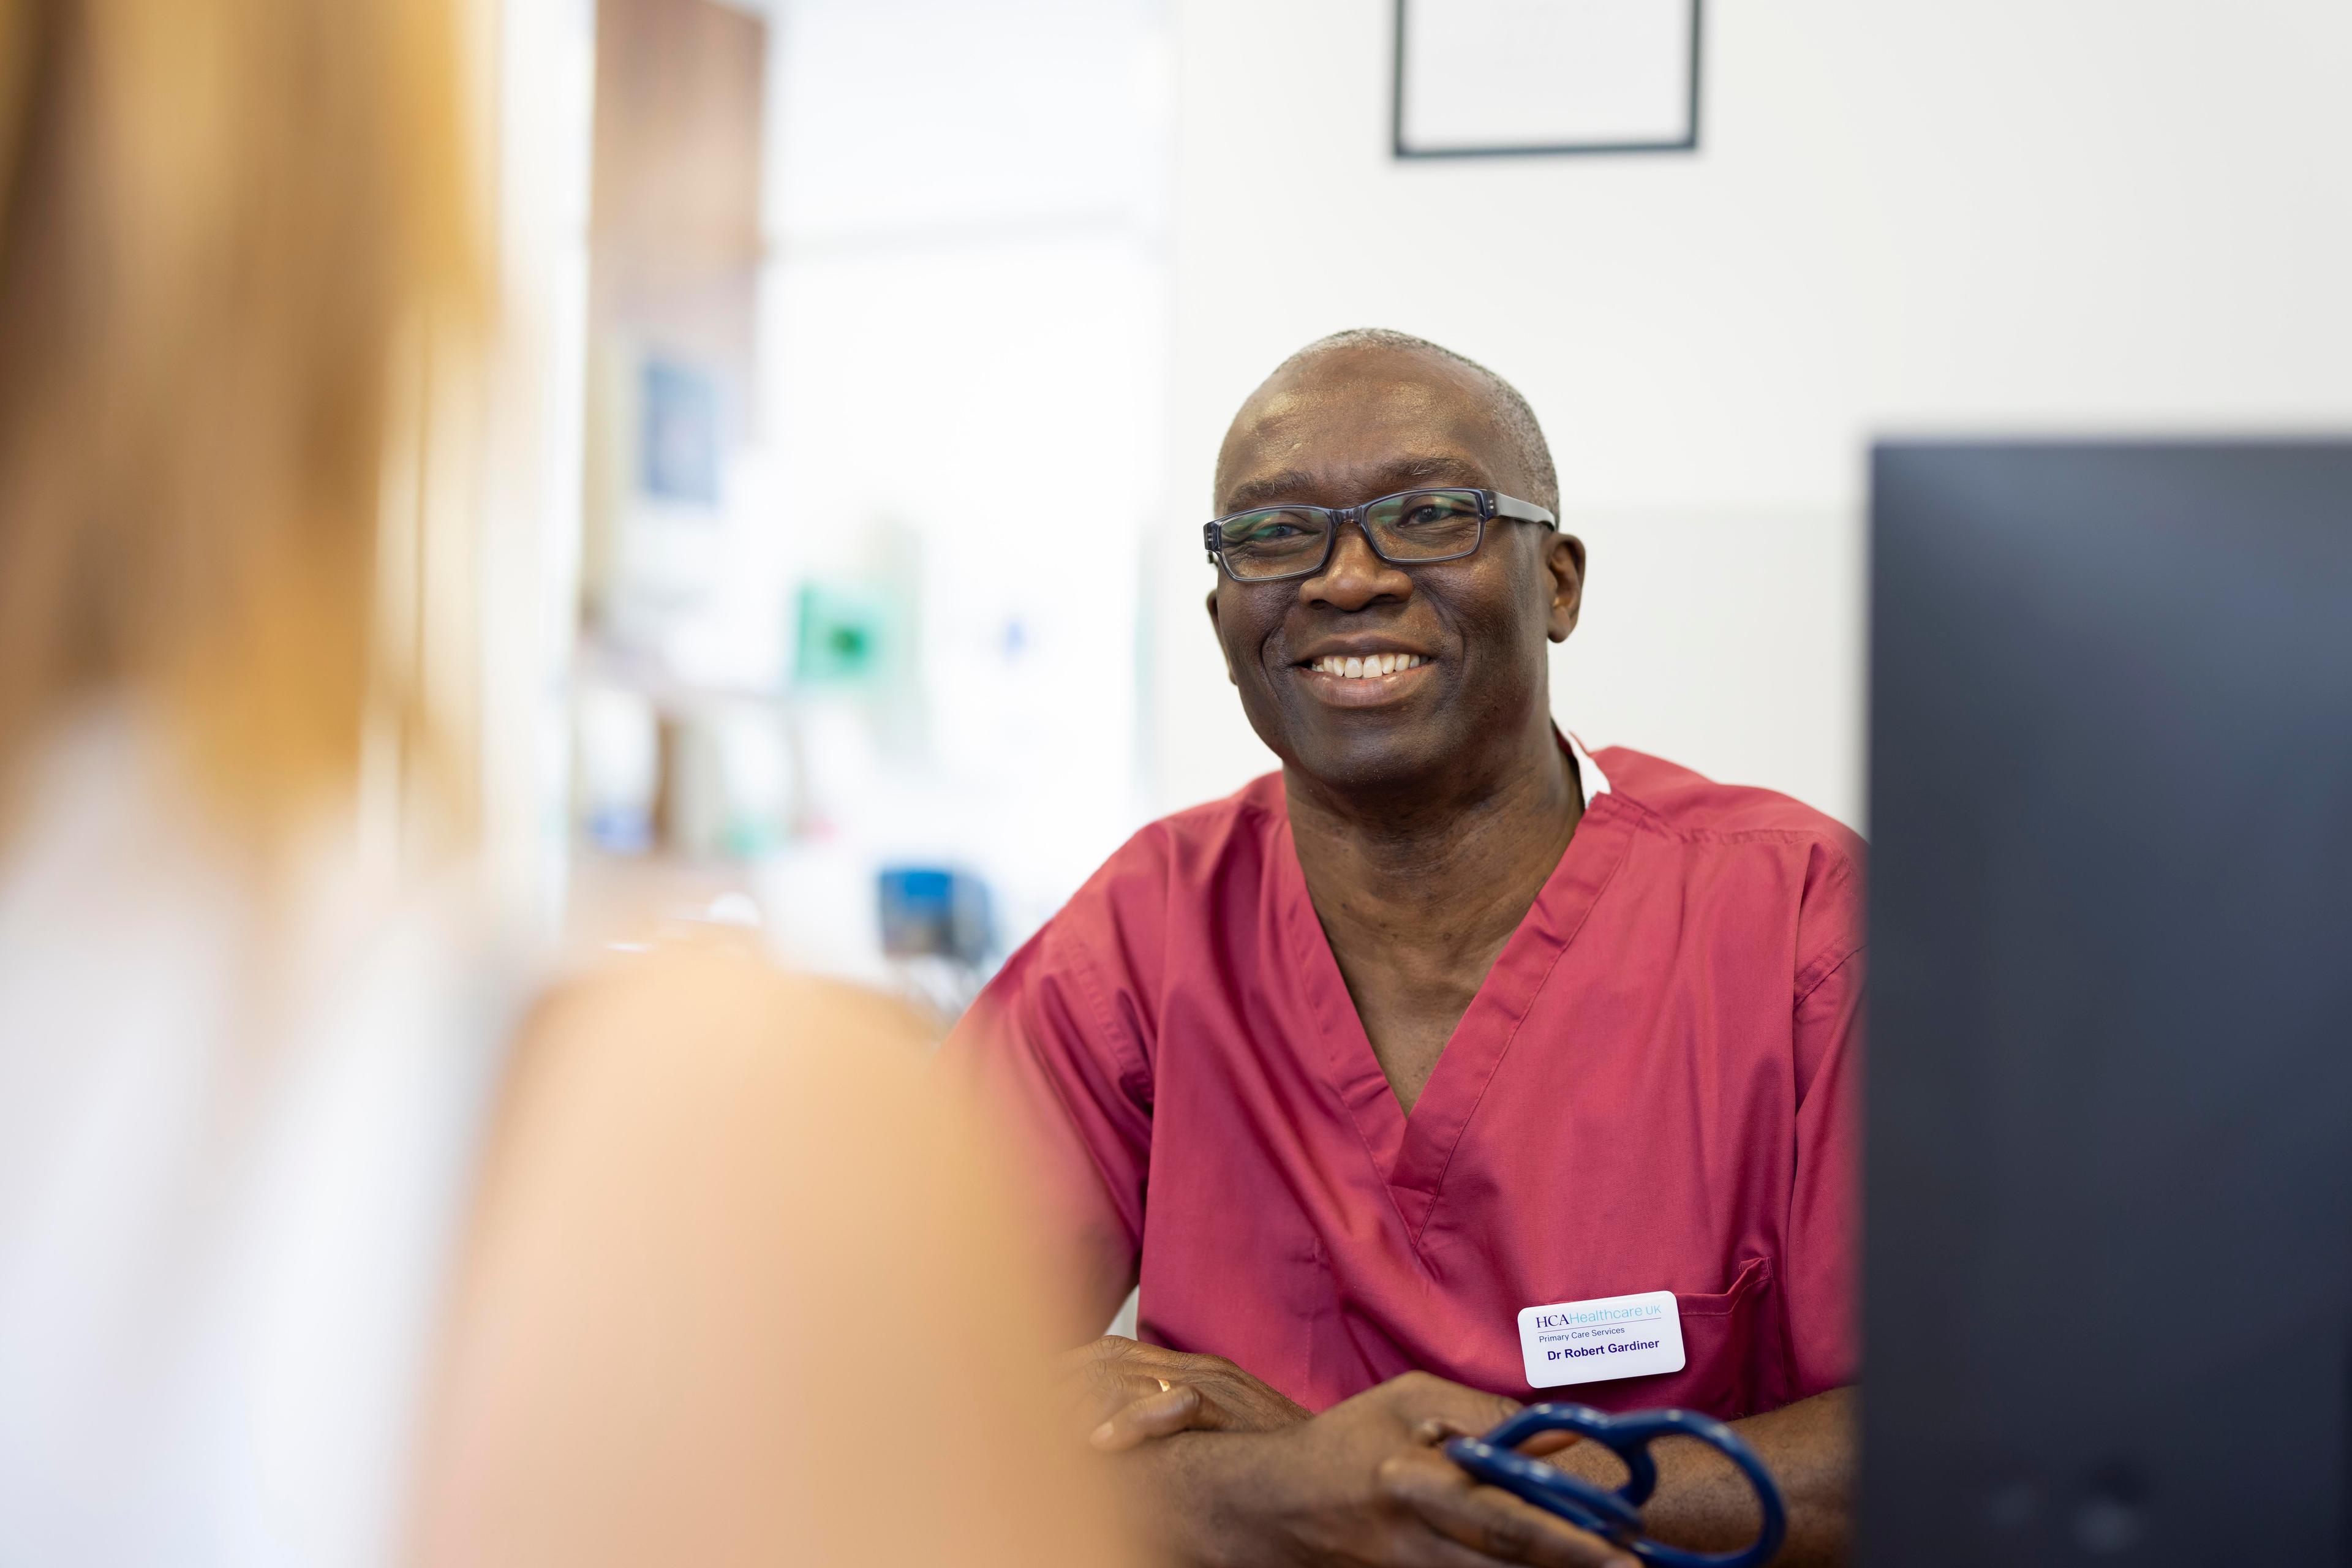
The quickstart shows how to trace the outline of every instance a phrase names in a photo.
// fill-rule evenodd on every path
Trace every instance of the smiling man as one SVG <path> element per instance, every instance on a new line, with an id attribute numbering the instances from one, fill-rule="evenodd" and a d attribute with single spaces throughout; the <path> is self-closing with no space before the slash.
<path id="1" fill-rule="evenodd" d="M 1437 346 L 1394 332 L 1352 331 L 1318 342 L 1281 365 L 1237 414 L 1218 458 L 1210 617 L 1246 715 L 1283 766 L 1230 797 L 1152 824 L 1119 850 L 984 992 L 946 1050 L 1005 1106 L 1042 1186 L 1046 1226 L 1085 1284 L 1078 1310 L 1098 1322 L 1139 1279 L 1141 1342 L 1103 1340 L 1075 1363 L 1163 1545 L 1186 1562 L 1616 1563 L 1615 1550 L 1463 1475 L 1433 1445 L 1542 1397 L 1621 1409 L 1681 1405 L 1733 1421 L 1777 1474 L 1791 1505 L 1788 1562 L 1835 1561 L 1844 1552 L 1852 1445 L 1862 904 L 1859 842 L 1818 812 L 1622 748 L 1589 754 L 1553 724 L 1547 646 L 1573 633 L 1585 588 L 1585 548 L 1558 529 L 1555 470 L 1533 412 L 1500 377 Z M 1733 1547 L 1753 1533 L 1743 1489 L 1726 1468 L 1664 1453 L 1652 1531 L 1691 1546 Z M 1552 1462 L 1606 1477 L 1613 1462 L 1571 1447 Z"/>

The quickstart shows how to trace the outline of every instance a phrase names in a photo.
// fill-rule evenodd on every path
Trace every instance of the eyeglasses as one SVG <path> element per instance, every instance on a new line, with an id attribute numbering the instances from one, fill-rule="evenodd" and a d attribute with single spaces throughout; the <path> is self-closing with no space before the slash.
<path id="1" fill-rule="evenodd" d="M 1479 549 L 1486 523 L 1495 517 L 1558 528 L 1555 517 L 1544 508 L 1485 489 L 1439 489 L 1399 492 L 1346 509 L 1296 505 L 1255 509 L 1216 520 L 1204 526 L 1204 542 L 1210 559 L 1236 582 L 1258 583 L 1313 575 L 1327 568 L 1340 531 L 1351 523 L 1361 527 L 1374 553 L 1384 562 L 1402 567 L 1468 557 Z"/>

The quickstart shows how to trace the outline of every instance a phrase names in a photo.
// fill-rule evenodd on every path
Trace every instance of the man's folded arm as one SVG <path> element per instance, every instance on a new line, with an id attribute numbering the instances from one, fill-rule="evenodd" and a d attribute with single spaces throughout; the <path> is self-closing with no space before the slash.
<path id="1" fill-rule="evenodd" d="M 1635 1568 L 1635 1560 L 1612 1543 L 1580 1531 L 1500 1489 L 1477 1483 L 1444 1457 L 1438 1446 L 1449 1432 L 1485 1430 L 1516 1407 L 1513 1402 L 1421 1373 L 1410 1373 L 1368 1390 L 1316 1416 L 1263 1431 L 1190 1431 L 1144 1444 L 1115 1460 L 1133 1517 L 1171 1563 L 1193 1568 L 1311 1563 L 1325 1568 L 1382 1564 L 1394 1568 L 1496 1568 L 1506 1563 L 1548 1568 Z"/>
<path id="2" fill-rule="evenodd" d="M 1777 1568 L 1824 1568 L 1847 1562 L 1851 1550 L 1851 1513 L 1859 1389 L 1849 1386 L 1820 1394 L 1772 1412 L 1730 1423 L 1763 1462 L 1781 1493 L 1790 1527 L 1785 1546 L 1774 1561 Z M 1690 1551 L 1733 1552 L 1755 1541 L 1760 1521 L 1752 1489 L 1744 1476 L 1713 1450 L 1693 1439 L 1666 1439 L 1651 1449 L 1659 1471 L 1657 1489 L 1643 1509 L 1644 1527 L 1654 1538 Z M 1625 1481 L 1624 1466 L 1600 1445 L 1580 1443 L 1547 1458 L 1547 1461 L 1585 1479 L 1613 1489 Z"/>

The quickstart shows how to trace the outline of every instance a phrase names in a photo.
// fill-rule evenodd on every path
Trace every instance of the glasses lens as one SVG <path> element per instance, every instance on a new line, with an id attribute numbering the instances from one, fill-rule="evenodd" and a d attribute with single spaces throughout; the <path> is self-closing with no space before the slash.
<path id="1" fill-rule="evenodd" d="M 1234 515 L 1220 523 L 1223 555 L 1233 574 L 1240 578 L 1278 576 L 1313 567 L 1322 555 L 1330 520 L 1319 511 L 1299 509 L 1268 509 Z"/>
<path id="2" fill-rule="evenodd" d="M 1441 489 L 1413 492 L 1380 500 L 1370 509 L 1367 520 L 1384 554 L 1397 560 L 1433 559 L 1467 553 L 1476 546 L 1481 524 L 1480 497 L 1473 490 Z"/>

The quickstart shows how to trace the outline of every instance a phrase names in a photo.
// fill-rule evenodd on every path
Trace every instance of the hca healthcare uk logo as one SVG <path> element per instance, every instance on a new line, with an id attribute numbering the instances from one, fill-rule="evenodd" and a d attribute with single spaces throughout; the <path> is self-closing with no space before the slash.
<path id="1" fill-rule="evenodd" d="M 1663 1312 L 1662 1303 L 1649 1302 L 1621 1308 L 1599 1309 L 1572 1312 L 1537 1313 L 1533 1321 L 1536 1327 L 1545 1329 L 1575 1327 L 1603 1323 L 1615 1323 L 1658 1318 Z"/>

